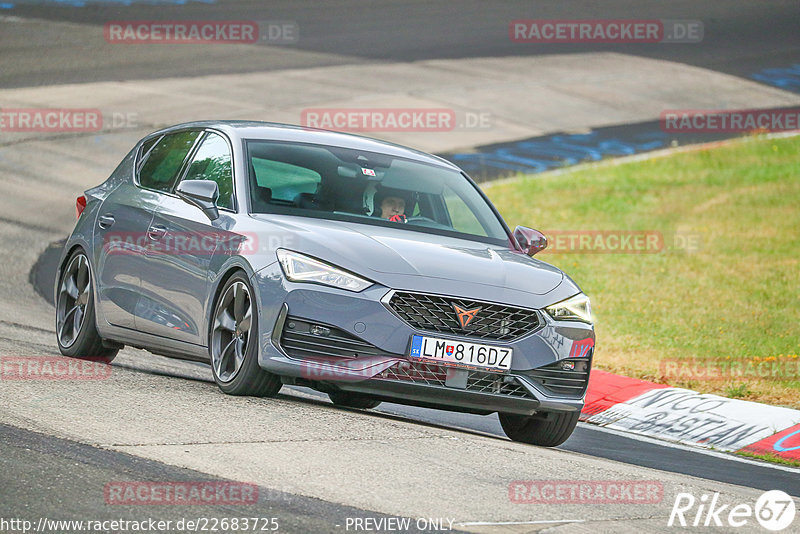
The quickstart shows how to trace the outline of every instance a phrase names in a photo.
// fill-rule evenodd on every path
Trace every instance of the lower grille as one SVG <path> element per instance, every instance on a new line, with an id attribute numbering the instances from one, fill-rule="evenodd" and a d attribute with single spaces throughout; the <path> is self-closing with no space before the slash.
<path id="1" fill-rule="evenodd" d="M 329 359 L 333 357 L 353 359 L 387 354 L 375 346 L 353 336 L 348 333 L 336 328 L 317 324 L 291 317 L 287 317 L 285 322 L 280 341 L 281 348 L 291 357 L 302 359 Z"/>
<path id="2" fill-rule="evenodd" d="M 446 383 L 448 376 L 448 372 L 461 371 L 463 370 L 438 365 L 416 362 L 400 362 L 381 372 L 374 378 L 390 380 L 406 381 L 433 386 L 447 387 Z M 473 392 L 527 398 L 532 397 L 521 383 L 513 376 L 476 371 L 468 371 L 468 376 L 465 390 Z"/>
<path id="3" fill-rule="evenodd" d="M 591 363 L 591 358 L 568 358 L 539 368 L 523 372 L 526 376 L 530 378 L 548 392 L 554 395 L 579 398 L 583 395 L 587 388 Z"/>

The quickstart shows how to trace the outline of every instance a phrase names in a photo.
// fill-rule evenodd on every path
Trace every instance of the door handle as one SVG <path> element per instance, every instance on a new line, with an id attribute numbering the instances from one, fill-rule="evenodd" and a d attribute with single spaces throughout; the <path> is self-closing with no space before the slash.
<path id="1" fill-rule="evenodd" d="M 152 240 L 158 240 L 162 238 L 167 232 L 166 226 L 158 225 L 154 225 L 149 228 L 148 233 L 148 237 Z"/>
<path id="2" fill-rule="evenodd" d="M 98 217 L 98 224 L 101 228 L 106 229 L 110 227 L 114 224 L 115 220 L 114 216 L 110 213 L 107 213 Z"/>

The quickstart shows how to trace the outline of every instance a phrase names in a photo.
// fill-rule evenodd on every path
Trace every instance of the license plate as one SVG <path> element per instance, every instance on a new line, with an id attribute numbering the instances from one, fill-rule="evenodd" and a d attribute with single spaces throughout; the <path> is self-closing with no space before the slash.
<path id="1" fill-rule="evenodd" d="M 512 349 L 504 347 L 471 343 L 417 335 L 413 335 L 411 344 L 410 357 L 414 359 L 436 362 L 445 365 L 461 367 L 503 371 L 511 369 Z"/>

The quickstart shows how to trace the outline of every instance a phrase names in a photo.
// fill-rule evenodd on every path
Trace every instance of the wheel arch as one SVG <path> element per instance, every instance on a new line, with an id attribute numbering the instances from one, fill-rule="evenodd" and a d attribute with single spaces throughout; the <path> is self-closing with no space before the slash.
<path id="1" fill-rule="evenodd" d="M 83 243 L 77 241 L 68 245 L 65 243 L 64 250 L 57 266 L 57 269 L 55 274 L 53 291 L 54 305 L 57 301 L 58 297 L 58 292 L 62 274 L 69 260 L 75 252 L 76 250 L 81 249 L 87 257 L 90 267 L 90 274 L 93 279 L 92 281 L 96 289 L 96 280 L 94 280 L 94 270 L 89 253 L 87 252 L 86 247 Z M 95 292 L 95 299 L 96 297 L 96 290 Z"/>
<path id="2" fill-rule="evenodd" d="M 209 337 L 211 325 L 213 320 L 214 308 L 219 297 L 225 285 L 231 277 L 240 272 L 250 281 L 254 274 L 252 269 L 246 262 L 240 261 L 232 261 L 220 270 L 218 275 L 215 279 L 209 293 L 209 297 L 206 308 L 206 322 L 205 326 L 206 334 L 205 339 L 210 351 Z M 256 295 L 252 295 L 257 298 L 252 299 L 257 307 L 260 305 L 259 300 Z M 251 283 L 251 287 L 254 292 L 257 290 Z M 254 311 L 258 312 L 258 309 Z"/>

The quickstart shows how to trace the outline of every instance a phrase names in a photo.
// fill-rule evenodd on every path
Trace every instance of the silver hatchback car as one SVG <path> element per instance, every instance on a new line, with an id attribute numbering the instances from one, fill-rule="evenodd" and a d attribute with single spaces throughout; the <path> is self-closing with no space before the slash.
<path id="1" fill-rule="evenodd" d="M 480 414 L 498 413 L 505 432 L 513 440 L 547 446 L 562 444 L 575 428 L 584 400 L 595 343 L 589 300 L 561 270 L 531 257 L 547 245 L 543 234 L 522 226 L 511 231 L 477 185 L 453 164 L 432 155 L 364 137 L 270 123 L 223 121 L 182 124 L 151 134 L 139 142 L 106 181 L 77 198 L 78 219 L 60 261 L 55 290 L 57 338 L 61 353 L 72 357 L 112 359 L 124 344 L 172 357 L 209 362 L 218 387 L 232 395 L 275 396 L 283 384 L 306 386 L 327 393 L 336 405 L 371 409 L 383 401 Z"/>

